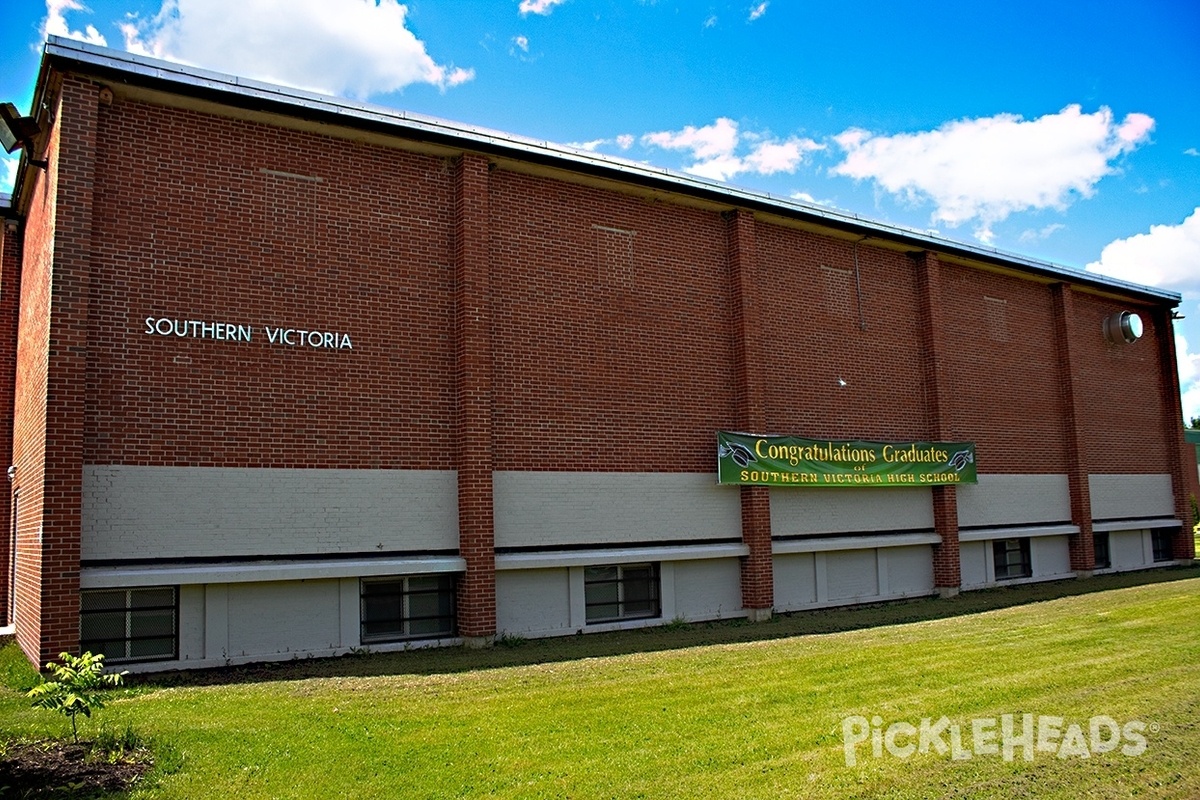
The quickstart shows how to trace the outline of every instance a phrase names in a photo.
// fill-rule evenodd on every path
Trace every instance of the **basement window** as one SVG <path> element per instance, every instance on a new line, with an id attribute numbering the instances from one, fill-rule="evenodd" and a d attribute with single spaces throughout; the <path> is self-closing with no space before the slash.
<path id="1" fill-rule="evenodd" d="M 1000 581 L 1032 577 L 1032 568 L 1030 550 L 1030 541 L 1028 537 L 997 540 L 993 541 L 993 548 L 995 580 Z"/>
<path id="2" fill-rule="evenodd" d="M 455 634 L 455 589 L 453 576 L 448 574 L 403 576 L 362 579 L 360 585 L 361 643 L 381 643 L 413 639 L 449 637 Z"/>
<path id="3" fill-rule="evenodd" d="M 1109 534 L 1106 532 L 1093 533 L 1094 561 L 1094 569 L 1106 569 L 1111 567 L 1111 560 L 1109 540 Z"/>
<path id="4" fill-rule="evenodd" d="M 584 590 L 586 613 L 587 624 L 657 617 L 661 615 L 660 588 L 660 572 L 658 563 L 635 564 L 586 567 L 584 574 Z"/>
<path id="5" fill-rule="evenodd" d="M 177 659 L 178 639 L 178 597 L 177 586 L 124 589 L 90 590 L 81 592 L 80 627 L 80 650 L 104 655 L 107 663 L 165 660 Z"/>
<path id="6" fill-rule="evenodd" d="M 1172 531 L 1163 529 L 1152 530 L 1152 550 L 1154 562 L 1163 562 L 1172 560 Z"/>

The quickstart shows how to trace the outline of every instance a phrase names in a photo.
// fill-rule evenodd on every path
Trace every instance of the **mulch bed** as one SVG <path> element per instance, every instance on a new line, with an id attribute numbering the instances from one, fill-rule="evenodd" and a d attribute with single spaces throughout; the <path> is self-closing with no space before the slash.
<path id="1" fill-rule="evenodd" d="M 103 752 L 93 753 L 90 743 L 79 743 L 51 741 L 7 745 L 0 760 L 0 798 L 78 798 L 101 797 L 109 793 L 126 791 L 152 766 L 148 752 L 140 751 L 112 759 Z"/>

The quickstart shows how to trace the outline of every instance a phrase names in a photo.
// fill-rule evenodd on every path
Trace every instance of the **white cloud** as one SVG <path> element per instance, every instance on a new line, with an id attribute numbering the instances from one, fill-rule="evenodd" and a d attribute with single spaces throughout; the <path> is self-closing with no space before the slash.
<path id="1" fill-rule="evenodd" d="M 75 31 L 71 30 L 65 18 L 65 11 L 82 11 L 90 13 L 89 9 L 76 0 L 46 0 L 46 7 L 47 15 L 42 24 L 41 29 L 43 39 L 49 35 L 59 36 L 101 46 L 107 46 L 107 42 L 104 36 L 92 25 L 87 25 L 83 31 Z"/>
<path id="2" fill-rule="evenodd" d="M 1194 147 L 1192 147 L 1185 150 L 1183 154 L 1195 157 L 1200 157 L 1200 150 Z"/>
<path id="3" fill-rule="evenodd" d="M 794 171 L 807 152 L 814 149 L 821 149 L 817 146 L 811 146 L 802 140 L 793 138 L 782 142 L 763 142 L 755 146 L 754 150 L 744 159 L 751 171 L 758 174 L 767 175 L 783 172 L 790 173 Z"/>
<path id="4" fill-rule="evenodd" d="M 131 19 L 121 26 L 128 51 L 314 91 L 360 98 L 398 90 L 415 83 L 428 83 L 444 89 L 473 79 L 474 71 L 436 63 L 427 53 L 425 45 L 406 26 L 407 7 L 391 0 L 171 0 L 164 0 L 161 11 L 151 20 Z"/>
<path id="5" fill-rule="evenodd" d="M 605 138 L 596 139 L 585 142 L 578 142 L 568 143 L 568 146 L 591 152 L 597 151 L 602 147 L 611 146 L 615 146 L 623 150 L 629 149 L 635 141 L 635 136 L 628 134 L 623 134 L 611 139 Z"/>
<path id="6" fill-rule="evenodd" d="M 837 210 L 846 210 L 839 207 L 833 199 L 819 199 L 807 192 L 802 192 L 798 191 L 790 194 L 790 198 L 807 204 L 819 206 Z"/>
<path id="7" fill-rule="evenodd" d="M 643 142 L 667 149 L 691 150 L 693 156 L 701 161 L 725 156 L 733 152 L 738 142 L 738 123 L 728 118 L 717 118 L 713 124 L 701 127 L 689 126 L 678 132 L 663 131 L 643 135 Z"/>
<path id="8" fill-rule="evenodd" d="M 1021 233 L 1018 240 L 1023 243 L 1027 243 L 1045 240 L 1058 231 L 1064 229 L 1066 226 L 1060 223 L 1052 223 L 1038 230 L 1029 229 Z"/>
<path id="9" fill-rule="evenodd" d="M 1116 171 L 1115 160 L 1147 141 L 1155 120 L 1141 113 L 1128 114 L 1119 125 L 1105 106 L 1093 114 L 1083 114 L 1078 105 L 1070 105 L 1059 112 L 1028 121 L 1011 114 L 949 122 L 935 130 L 912 134 L 878 135 L 852 128 L 834 138 L 846 153 L 845 159 L 831 170 L 833 174 L 875 182 L 880 188 L 913 203 L 931 201 L 936 207 L 931 219 L 954 227 L 973 220 L 977 226 L 975 236 L 986 242 L 992 238 L 991 226 L 1016 212 L 1050 208 L 1063 210 L 1078 197 L 1091 197 L 1099 180 Z"/>
<path id="10" fill-rule="evenodd" d="M 1194 417 L 1200 416 L 1200 383 L 1197 383 L 1182 393 L 1182 400 L 1183 416 L 1186 422 Z"/>
<path id="11" fill-rule="evenodd" d="M 1188 349 L 1188 344 L 1184 335 L 1176 333 L 1176 346 L 1179 363 L 1179 376 L 1182 383 L 1187 384 L 1195 381 L 1200 372 L 1200 354 L 1189 354 Z"/>
<path id="12" fill-rule="evenodd" d="M 1086 270 L 1137 283 L 1158 286 L 1182 292 L 1200 292 L 1200 207 L 1178 225 L 1151 225 L 1149 232 L 1114 241 L 1104 247 L 1098 260 L 1087 265 Z"/>
<path id="13" fill-rule="evenodd" d="M 1181 390 L 1182 410 L 1184 419 L 1189 420 L 1193 417 L 1200 416 L 1200 353 L 1193 353 L 1189 352 L 1187 339 L 1182 335 L 1176 334 L 1176 352 Z"/>
<path id="14" fill-rule="evenodd" d="M 0 193 L 12 194 L 15 184 L 16 177 L 19 164 L 19 155 L 14 155 L 4 154 L 0 148 L 0 155 L 4 156 L 0 161 L 0 165 L 3 169 L 3 176 L 0 180 Z"/>
<path id="15" fill-rule="evenodd" d="M 527 37 L 523 35 L 520 35 L 513 37 L 512 42 L 515 47 L 526 53 L 529 51 L 529 41 Z"/>
<path id="16" fill-rule="evenodd" d="M 768 175 L 782 172 L 793 173 L 808 152 L 819 150 L 824 147 L 813 140 L 793 137 L 783 141 L 772 140 L 760 135 L 740 133 L 738 123 L 723 117 L 704 127 L 687 126 L 679 131 L 664 131 L 645 134 L 642 138 L 642 144 L 689 152 L 694 162 L 684 168 L 687 172 L 703 177 L 724 181 L 743 173 Z M 743 138 L 752 142 L 745 155 L 737 155 Z"/>
<path id="17" fill-rule="evenodd" d="M 749 13 L 748 21 L 755 21 L 762 17 L 766 12 L 769 5 L 769 0 L 765 0 L 752 8 Z"/>
<path id="18" fill-rule="evenodd" d="M 718 19 L 716 15 L 711 15 L 706 18 L 703 24 L 703 28 L 708 29 L 716 26 Z"/>
<path id="19" fill-rule="evenodd" d="M 555 6 L 560 5 L 566 0 L 521 0 L 519 7 L 519 14 L 526 15 L 531 13 L 539 15 L 549 15 Z"/>

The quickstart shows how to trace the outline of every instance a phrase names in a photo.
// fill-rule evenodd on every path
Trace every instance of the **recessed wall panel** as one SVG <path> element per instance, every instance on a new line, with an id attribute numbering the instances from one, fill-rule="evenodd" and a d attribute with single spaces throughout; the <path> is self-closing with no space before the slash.
<path id="1" fill-rule="evenodd" d="M 456 474 L 448 471 L 202 468 L 93 465 L 84 467 L 82 560 L 93 560 L 243 556 L 284 557 L 289 555 L 454 550 L 458 547 Z"/>

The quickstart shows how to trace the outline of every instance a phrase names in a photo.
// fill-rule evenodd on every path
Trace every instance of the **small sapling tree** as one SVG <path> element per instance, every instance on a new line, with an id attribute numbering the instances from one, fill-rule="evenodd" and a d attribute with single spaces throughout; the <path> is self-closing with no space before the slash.
<path id="1" fill-rule="evenodd" d="M 70 718 L 75 743 L 79 742 L 76 719 L 79 714 L 90 718 L 93 711 L 102 709 L 105 704 L 101 694 L 104 689 L 121 685 L 124 673 L 107 675 L 103 671 L 103 654 L 84 653 L 77 658 L 63 651 L 60 655 L 61 664 L 52 662 L 47 665 L 55 680 L 45 680 L 26 694 L 32 699 L 33 707 L 56 711 Z"/>

